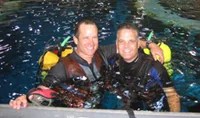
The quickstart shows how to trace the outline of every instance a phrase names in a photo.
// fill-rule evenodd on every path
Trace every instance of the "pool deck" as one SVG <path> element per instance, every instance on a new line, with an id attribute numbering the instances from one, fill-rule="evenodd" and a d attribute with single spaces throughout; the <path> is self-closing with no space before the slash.
<path id="1" fill-rule="evenodd" d="M 12 117 L 19 118 L 63 118 L 136 118 L 170 118 L 200 118 L 200 113 L 186 113 L 180 112 L 182 113 L 166 112 L 161 112 L 141 111 L 134 111 L 134 114 L 133 112 L 128 114 L 128 112 L 124 110 L 107 110 L 91 109 L 87 109 L 69 108 L 49 107 L 39 107 L 33 106 L 26 108 L 21 109 L 19 110 L 15 110 L 9 107 L 8 105 L 0 104 L 0 118 L 14 118 Z M 135 116 L 132 115 L 135 114 Z"/>

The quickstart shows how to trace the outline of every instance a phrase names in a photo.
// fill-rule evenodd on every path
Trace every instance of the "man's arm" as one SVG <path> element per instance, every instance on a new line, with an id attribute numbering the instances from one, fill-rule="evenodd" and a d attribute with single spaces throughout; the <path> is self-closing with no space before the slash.
<path id="1" fill-rule="evenodd" d="M 24 94 L 18 97 L 14 100 L 10 100 L 9 104 L 11 108 L 12 107 L 13 109 L 17 109 L 26 108 L 28 105 L 28 100 L 26 99 L 32 100 L 34 96 L 35 95 L 26 95 Z M 47 91 L 47 89 L 51 90 L 49 88 L 42 85 L 41 85 L 36 88 L 44 89 L 42 90 L 46 89 Z"/>
<path id="2" fill-rule="evenodd" d="M 153 56 L 154 60 L 157 60 L 161 62 L 162 64 L 164 60 L 163 50 L 162 52 L 162 50 L 159 46 L 152 42 L 153 43 L 150 43 L 148 47 L 150 48 L 152 56 Z M 117 53 L 116 50 L 116 46 L 115 44 L 111 44 L 109 45 L 101 46 L 100 48 L 103 52 L 105 56 L 107 59 L 111 57 L 115 54 Z M 142 40 L 139 40 L 139 44 L 141 48 L 147 48 L 146 45 L 146 41 Z"/>
<path id="3" fill-rule="evenodd" d="M 40 85 L 41 85 L 52 88 L 53 87 L 59 83 L 64 82 L 62 81 L 66 81 L 67 76 L 64 64 L 61 62 L 59 62 L 49 70 L 47 75 L 43 81 Z"/>
<path id="4" fill-rule="evenodd" d="M 154 66 L 158 72 L 158 74 L 154 77 L 158 77 L 162 80 L 161 81 L 163 88 L 163 90 L 167 98 L 167 101 L 171 112 L 179 112 L 180 110 L 180 99 L 178 94 L 175 89 L 171 80 L 167 72 L 167 71 L 163 65 L 157 62 L 156 63 L 155 61 Z"/>
<path id="5" fill-rule="evenodd" d="M 61 64 L 60 62 L 54 66 L 49 72 L 45 79 L 37 88 L 44 89 L 49 89 L 49 86 L 51 89 L 51 87 L 60 82 L 64 80 L 62 79 L 65 78 L 66 74 L 65 75 L 65 70 L 63 64 Z M 12 107 L 14 109 L 18 109 L 27 107 L 28 105 L 27 95 L 23 94 L 25 95 L 22 95 L 18 97 L 14 100 L 10 100 L 9 104 L 11 108 Z M 28 98 L 30 100 L 32 99 L 34 95 L 29 95 Z"/>
<path id="6" fill-rule="evenodd" d="M 147 41 L 141 40 L 139 40 L 140 47 L 142 48 L 149 48 L 151 51 L 151 53 L 155 61 L 157 60 L 161 62 L 162 64 L 164 60 L 163 50 L 162 52 L 162 50 L 159 46 L 152 42 L 148 44 L 148 47 L 147 46 Z"/>
<path id="7" fill-rule="evenodd" d="M 171 112 L 180 112 L 180 100 L 179 96 L 176 91 L 173 87 L 165 87 L 167 88 L 163 88 L 165 93 L 167 97 L 167 99 L 169 106 Z"/>

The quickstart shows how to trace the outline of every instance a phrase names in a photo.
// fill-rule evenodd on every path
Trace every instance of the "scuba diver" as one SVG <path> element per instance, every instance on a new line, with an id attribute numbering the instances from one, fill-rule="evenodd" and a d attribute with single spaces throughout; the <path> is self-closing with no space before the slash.
<path id="1" fill-rule="evenodd" d="M 114 68 L 115 73 L 113 73 L 110 82 L 106 87 L 108 91 L 112 95 L 117 94 L 116 95 L 115 99 L 119 99 L 114 106 L 109 106 L 111 101 L 115 98 L 112 96 L 112 100 L 109 101 L 108 93 L 102 103 L 102 107 L 106 108 L 110 108 L 117 109 L 129 107 L 135 110 L 144 110 L 159 111 L 163 111 L 180 112 L 180 101 L 179 96 L 174 88 L 172 83 L 166 70 L 162 64 L 157 61 L 153 60 L 150 56 L 146 55 L 139 50 L 138 36 L 138 32 L 137 28 L 128 23 L 125 23 L 120 25 L 117 31 L 117 37 L 116 44 L 118 55 L 114 56 L 115 61 Z"/>
<path id="2" fill-rule="evenodd" d="M 106 58 L 107 58 L 105 51 L 98 49 L 98 29 L 96 23 L 91 20 L 85 19 L 77 23 L 75 30 L 75 34 L 73 37 L 74 42 L 76 45 L 72 53 L 62 58 L 58 59 L 56 64 L 49 68 L 48 72 L 45 78 L 42 82 L 38 87 L 31 90 L 26 95 L 22 95 L 15 99 L 10 101 L 10 106 L 15 109 L 19 109 L 23 107 L 27 107 L 29 101 L 30 102 L 40 105 L 49 106 L 59 106 L 79 108 L 98 108 L 100 101 L 101 97 L 101 93 L 100 89 L 104 84 L 104 79 L 102 75 L 102 71 L 107 69 L 107 65 Z M 152 53 L 156 58 L 156 54 L 160 56 L 160 61 L 162 61 L 163 57 L 160 50 L 157 45 L 152 43 L 151 48 Z M 145 47 L 147 42 L 141 41 L 141 47 Z M 112 47 L 113 54 L 115 54 L 115 48 Z M 108 51 L 108 49 L 105 50 Z"/>

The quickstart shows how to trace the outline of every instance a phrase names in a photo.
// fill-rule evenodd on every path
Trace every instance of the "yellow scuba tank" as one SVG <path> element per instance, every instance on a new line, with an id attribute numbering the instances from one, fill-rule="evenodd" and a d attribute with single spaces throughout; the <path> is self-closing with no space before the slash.
<path id="1" fill-rule="evenodd" d="M 58 56 L 59 55 L 51 51 L 48 51 L 42 55 L 39 59 L 38 63 L 39 63 L 40 66 L 41 64 L 41 69 L 44 70 L 48 70 L 57 63 L 60 57 Z M 72 53 L 73 49 L 74 48 L 70 46 L 66 46 L 68 47 L 64 49 L 61 53 L 61 57 L 64 57 L 71 53 Z"/>
<path id="2" fill-rule="evenodd" d="M 171 50 L 168 45 L 163 42 L 161 42 L 157 44 L 162 50 L 163 51 L 164 59 L 164 64 L 163 64 L 167 71 L 170 77 L 173 73 L 173 71 L 172 66 L 170 60 L 171 62 Z M 150 50 L 148 48 L 144 48 L 143 50 L 145 54 L 150 55 Z"/>
<path id="3" fill-rule="evenodd" d="M 157 44 L 162 50 L 163 51 L 164 59 L 164 64 L 163 64 L 167 71 L 170 77 L 173 73 L 173 71 L 172 66 L 170 60 L 171 62 L 171 50 L 169 46 L 163 42 L 161 42 Z M 145 54 L 150 55 L 150 50 L 148 48 L 144 48 L 143 50 Z M 151 40 L 151 38 L 153 35 L 153 30 L 149 35 L 147 39 L 147 40 Z"/>
<path id="4" fill-rule="evenodd" d="M 163 42 L 161 42 L 157 44 L 162 50 L 163 51 L 164 59 L 164 63 L 167 62 L 171 61 L 171 50 L 168 45 L 167 45 Z M 148 48 L 144 48 L 143 50 L 145 54 L 150 55 L 150 50 Z"/>
<path id="5" fill-rule="evenodd" d="M 70 37 L 67 37 L 61 44 L 59 48 L 58 49 L 58 45 L 53 46 L 52 48 L 47 50 L 43 55 L 41 55 L 38 62 L 40 66 L 40 72 L 41 78 L 43 81 L 48 73 L 48 69 L 49 70 L 55 65 L 58 63 L 60 57 L 64 57 L 73 52 L 73 48 L 72 46 L 68 46 L 64 47 L 67 42 L 68 41 Z"/>
<path id="6" fill-rule="evenodd" d="M 47 50 L 40 58 L 39 61 L 39 65 L 40 65 L 42 70 L 48 70 L 58 62 L 60 57 L 64 57 L 71 53 L 72 53 L 73 49 L 72 46 L 70 46 L 64 47 L 70 38 L 70 36 L 66 37 L 68 38 L 65 38 L 63 42 L 59 45 L 52 46 L 52 48 Z"/>
<path id="7" fill-rule="evenodd" d="M 58 55 L 57 55 L 54 53 L 50 51 L 47 51 L 46 53 L 41 56 L 39 60 L 39 64 L 41 65 L 41 69 L 44 70 L 48 70 L 57 63 L 59 59 Z"/>

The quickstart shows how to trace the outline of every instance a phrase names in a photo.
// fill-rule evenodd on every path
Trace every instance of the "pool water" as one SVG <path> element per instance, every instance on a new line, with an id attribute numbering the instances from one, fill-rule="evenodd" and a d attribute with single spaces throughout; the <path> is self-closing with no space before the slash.
<path id="1" fill-rule="evenodd" d="M 174 68 L 174 75 L 171 77 L 178 92 L 181 96 L 182 106 L 182 111 L 198 111 L 200 96 L 200 46 L 200 42 L 195 38 L 196 34 L 200 33 L 200 29 L 190 30 L 183 27 L 170 25 L 166 25 L 162 22 L 146 15 L 142 10 L 134 7 L 135 2 L 131 0 L 64 0 L 60 1 L 52 0 L 53 1 L 31 2 L 24 2 L 20 4 L 24 7 L 17 10 L 4 14 L 2 21 L 0 21 L 0 103 L 8 103 L 10 99 L 14 98 L 19 95 L 27 92 L 31 88 L 35 86 L 36 78 L 36 74 L 38 69 L 38 65 L 37 61 L 44 50 L 44 47 L 49 40 L 57 40 L 61 41 L 68 36 L 72 36 L 74 25 L 78 20 L 84 17 L 91 17 L 98 23 L 100 32 L 99 34 L 100 44 L 103 45 L 110 44 L 115 42 L 115 33 L 118 24 L 128 21 L 136 24 L 139 28 L 141 37 L 145 37 L 149 34 L 150 30 L 154 30 L 156 38 L 155 42 L 163 41 L 171 47 L 172 53 L 172 64 Z"/>

